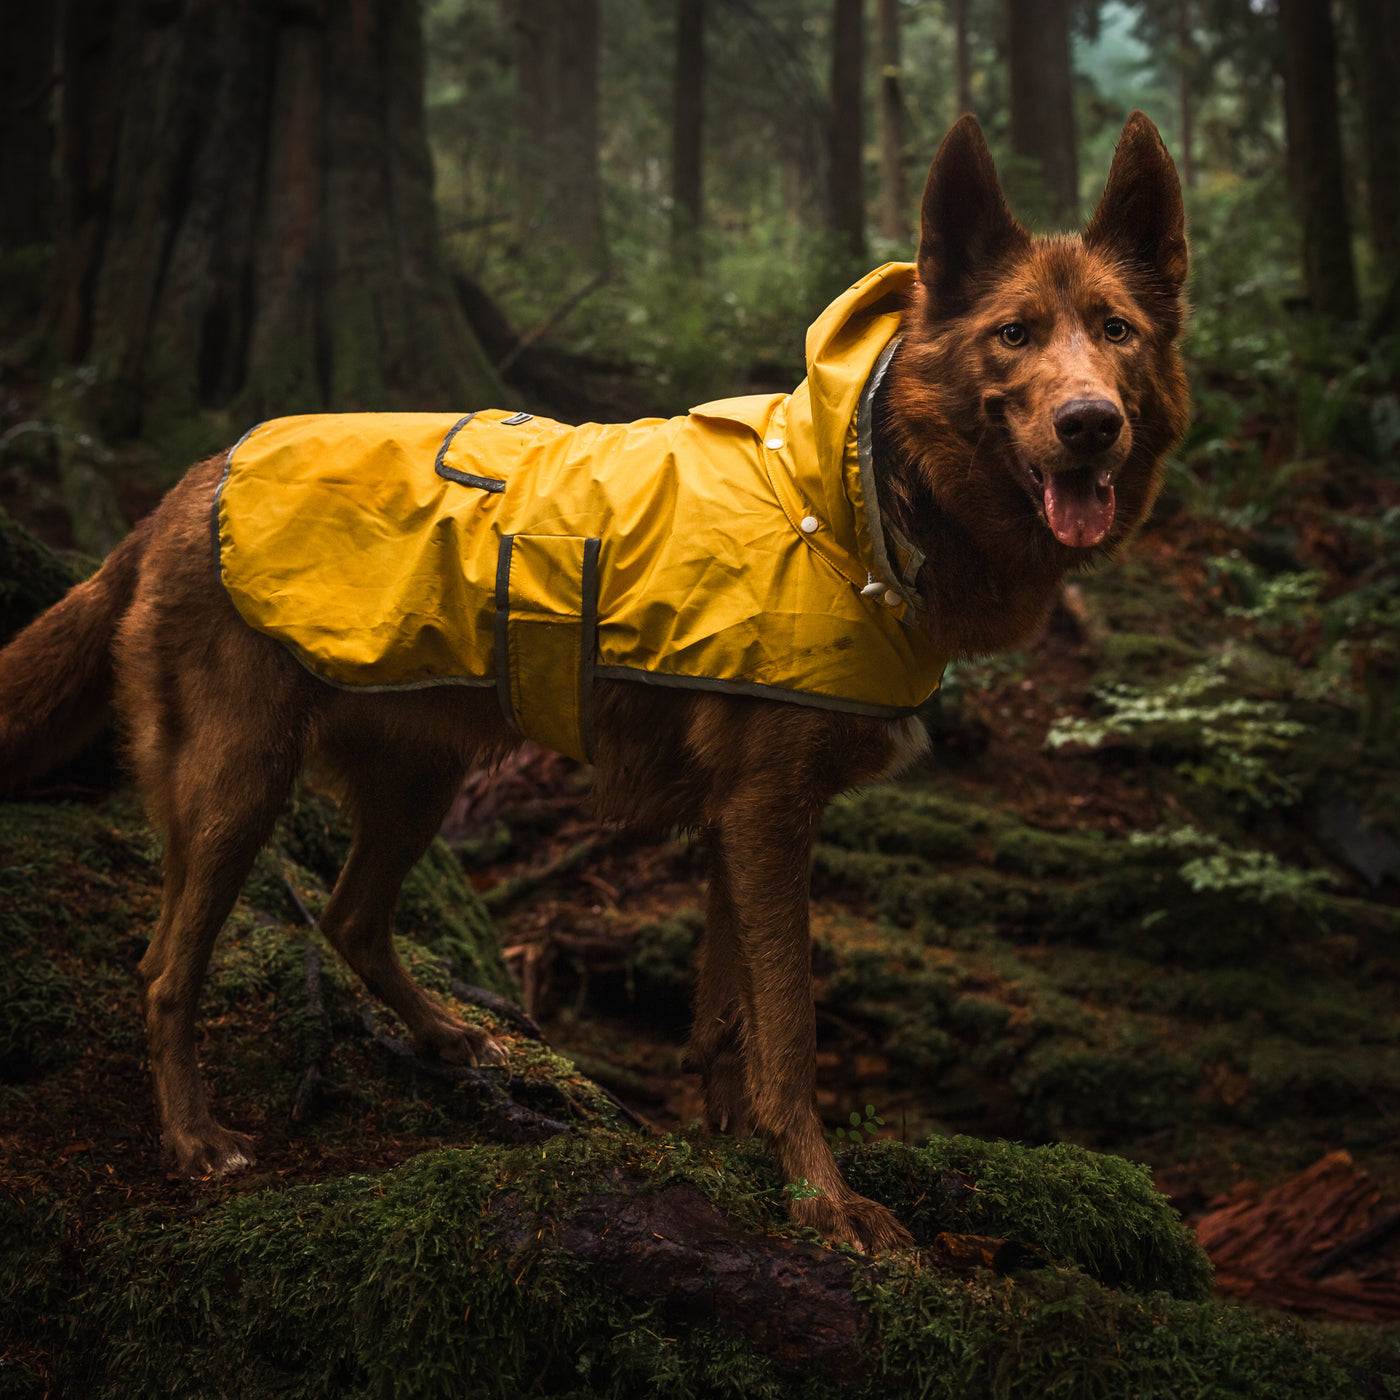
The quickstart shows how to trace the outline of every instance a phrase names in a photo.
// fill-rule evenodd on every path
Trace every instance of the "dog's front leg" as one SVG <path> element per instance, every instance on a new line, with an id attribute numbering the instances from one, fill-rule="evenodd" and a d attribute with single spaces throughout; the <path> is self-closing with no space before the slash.
<path id="1" fill-rule="evenodd" d="M 793 1219 L 829 1237 L 868 1251 L 911 1245 L 911 1237 L 886 1208 L 855 1193 L 842 1178 L 827 1143 L 816 1107 L 816 1035 L 811 980 L 808 905 L 811 848 L 818 816 L 808 794 L 748 792 L 737 797 L 711 838 L 712 862 L 707 930 L 699 966 L 696 1024 L 690 1052 L 704 1076 L 710 1124 L 741 1131 L 749 1125 L 772 1145 L 787 1181 L 803 1188 L 792 1206 Z"/>

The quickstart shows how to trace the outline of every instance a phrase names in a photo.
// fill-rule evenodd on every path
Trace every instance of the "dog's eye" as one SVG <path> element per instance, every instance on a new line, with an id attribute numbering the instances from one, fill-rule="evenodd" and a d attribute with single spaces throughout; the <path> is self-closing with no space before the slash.
<path id="1" fill-rule="evenodd" d="M 998 334 L 1003 344 L 1014 349 L 1024 346 L 1029 339 L 1027 329 L 1020 323 L 1009 323 L 999 328 Z"/>
<path id="2" fill-rule="evenodd" d="M 1127 340 L 1131 334 L 1131 328 L 1126 321 L 1118 317 L 1109 317 L 1104 324 L 1104 334 L 1109 341 L 1120 343 Z"/>

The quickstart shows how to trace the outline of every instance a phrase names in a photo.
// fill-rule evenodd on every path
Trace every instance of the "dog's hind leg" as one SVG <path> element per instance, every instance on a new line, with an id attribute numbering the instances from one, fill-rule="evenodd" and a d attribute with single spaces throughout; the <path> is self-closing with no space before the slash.
<path id="1" fill-rule="evenodd" d="M 165 887 L 160 920 L 137 973 L 143 988 L 150 1057 L 164 1148 L 181 1173 L 192 1175 L 234 1172 L 254 1161 L 250 1137 L 220 1127 L 210 1112 L 196 1057 L 196 1013 L 201 988 L 214 942 L 284 801 L 299 766 L 301 747 L 289 715 L 270 716 L 268 707 L 244 696 L 241 707 L 230 697 L 226 709 L 206 708 L 192 727 L 160 746 L 134 744 L 138 770 L 143 769 L 166 832 Z"/>
<path id="2" fill-rule="evenodd" d="M 467 744 L 449 740 L 450 726 L 412 723 L 415 711 L 426 720 L 430 706 L 451 712 L 455 699 L 449 695 L 419 693 L 381 702 L 393 708 L 394 727 L 354 726 L 339 745 L 332 739 L 325 755 L 339 775 L 353 834 L 349 855 L 319 922 L 321 930 L 370 991 L 402 1018 L 416 1047 L 452 1063 L 504 1064 L 507 1054 L 484 1030 L 459 1020 L 425 992 L 409 975 L 392 945 L 393 912 L 403 880 L 433 840 L 460 785 L 472 751 Z"/>

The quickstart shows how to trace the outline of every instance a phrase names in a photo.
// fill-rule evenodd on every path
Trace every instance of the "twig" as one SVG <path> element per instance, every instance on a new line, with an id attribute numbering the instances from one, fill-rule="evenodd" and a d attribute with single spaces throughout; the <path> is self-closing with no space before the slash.
<path id="1" fill-rule="evenodd" d="M 304 1121 L 318 1087 L 326 1081 L 320 1063 L 334 1038 L 324 1003 L 320 960 L 314 941 L 308 937 L 303 943 L 309 1026 L 306 1037 L 309 1062 L 296 1092 L 291 1110 L 291 1118 L 296 1124 Z M 295 905 L 311 929 L 317 929 L 317 922 L 284 872 L 283 882 Z"/>
<path id="2" fill-rule="evenodd" d="M 585 299 L 609 280 L 610 274 L 606 271 L 598 274 L 518 339 L 516 343 L 496 366 L 497 374 L 504 376 L 524 352 Z"/>
<path id="3" fill-rule="evenodd" d="M 412 1072 L 449 1082 L 472 1091 L 480 1107 L 493 1113 L 503 1125 L 501 1135 L 508 1141 L 519 1143 L 533 1142 L 562 1133 L 574 1133 L 574 1126 L 524 1108 L 509 1097 L 502 1086 L 502 1071 L 463 1066 L 456 1066 L 420 1055 L 397 1038 L 379 1032 L 371 1016 L 363 1015 L 362 1022 L 374 1041 L 398 1063 Z"/>
<path id="4" fill-rule="evenodd" d="M 480 897 L 489 912 L 498 913 L 555 879 L 572 873 L 617 840 L 617 835 L 610 832 L 595 840 L 579 842 L 549 864 L 506 880 L 482 893 Z"/>
<path id="5" fill-rule="evenodd" d="M 530 1039 L 546 1043 L 546 1038 L 538 1023 L 511 999 L 483 988 L 469 985 L 454 979 L 449 985 L 450 992 L 458 1000 L 480 1006 L 511 1025 L 515 1029 Z"/>

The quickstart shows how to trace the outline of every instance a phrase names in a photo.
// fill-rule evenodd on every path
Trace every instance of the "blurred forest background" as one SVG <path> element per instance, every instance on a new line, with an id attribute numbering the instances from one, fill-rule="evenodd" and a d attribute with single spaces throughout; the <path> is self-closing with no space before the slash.
<path id="1" fill-rule="evenodd" d="M 1079 1144 L 1149 1164 L 1177 1208 L 1200 1219 L 1224 1289 L 1318 1318 L 1400 1322 L 1400 158 L 1400 6 L 1385 0 L 383 0 L 0 0 L 0 639 L 60 580 L 88 569 L 196 456 L 227 446 L 262 417 L 324 409 L 523 407 L 573 421 L 674 413 L 715 395 L 796 385 L 805 327 L 834 294 L 875 263 L 913 256 L 924 169 L 947 127 L 964 110 L 979 116 L 1017 214 L 1041 231 L 1074 227 L 1093 210 L 1125 114 L 1140 107 L 1157 122 L 1183 176 L 1192 239 L 1191 420 L 1154 519 L 1112 565 L 1069 583 L 1046 629 L 1013 654 L 955 666 L 927 714 L 935 752 L 902 783 L 835 803 L 815 863 L 813 928 L 823 1113 L 844 1142 L 952 1131 Z M 681 1069 L 688 962 L 703 916 L 704 860 L 685 838 L 644 844 L 598 825 L 587 804 L 588 773 L 528 747 L 495 776 L 473 775 L 444 833 L 495 927 L 526 1008 L 584 1071 L 663 1129 L 697 1117 L 697 1085 Z M 13 956 L 0 983 L 0 1098 L 17 1127 L 5 1147 L 29 1203 L 87 1189 L 74 1175 L 93 1155 L 129 1193 L 148 1177 L 155 1141 L 93 1128 L 106 1102 L 146 1102 L 131 990 L 85 972 L 111 956 L 73 929 L 75 900 L 134 964 L 155 895 L 155 859 L 129 803 L 88 772 L 38 795 L 97 814 L 69 820 L 15 807 L 0 876 L 25 912 L 0 925 Z M 279 1078 L 225 1073 L 235 1124 L 258 1123 L 272 1169 L 313 1174 L 381 1166 L 461 1132 L 460 1121 L 376 1087 L 376 1141 L 332 1148 L 343 1106 L 330 1095 L 313 1129 L 266 1105 L 309 1072 L 289 1040 Z M 268 1029 L 246 993 L 308 998 L 256 930 L 302 917 L 270 876 L 235 920 L 213 981 L 225 1017 Z M 282 836 L 277 858 L 313 912 L 335 867 L 320 846 Z M 66 1032 L 127 1021 L 98 1058 Z M 375 1042 L 347 1014 L 334 1034 L 364 1060 Z M 207 1050 L 231 1066 L 243 1042 L 225 1028 Z"/>

